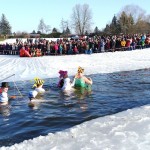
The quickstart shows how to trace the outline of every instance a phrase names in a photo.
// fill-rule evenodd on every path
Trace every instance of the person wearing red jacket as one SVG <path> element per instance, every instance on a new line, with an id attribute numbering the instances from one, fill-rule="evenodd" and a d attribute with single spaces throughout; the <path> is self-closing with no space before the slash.
<path id="1" fill-rule="evenodd" d="M 27 50 L 26 51 L 24 45 L 20 50 L 20 57 L 31 57 L 31 56 Z"/>
<path id="2" fill-rule="evenodd" d="M 128 39 L 127 38 L 126 43 L 127 50 L 130 50 L 130 47 L 131 41 L 132 40 Z"/>

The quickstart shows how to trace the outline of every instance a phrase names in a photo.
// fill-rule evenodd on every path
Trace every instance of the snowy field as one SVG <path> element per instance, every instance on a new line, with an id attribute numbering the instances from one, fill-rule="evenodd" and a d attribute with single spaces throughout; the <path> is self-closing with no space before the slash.
<path id="1" fill-rule="evenodd" d="M 149 150 L 150 148 L 150 104 L 142 107 L 129 110 L 116 114 L 95 119 L 92 120 L 73 127 L 64 131 L 55 133 L 55 134 L 50 133 L 46 136 L 42 136 L 29 140 L 27 140 L 19 144 L 16 144 L 10 147 L 1 147 L 0 150 Z M 70 76 L 75 74 L 77 70 L 78 66 L 85 68 L 85 74 L 111 73 L 114 72 L 135 70 L 139 69 L 150 68 L 150 49 L 146 49 L 140 50 L 121 52 L 107 53 L 102 53 L 89 55 L 85 55 L 55 56 L 49 56 L 30 58 L 21 58 L 18 56 L 8 56 L 0 55 L 0 81 L 9 76 L 14 74 L 16 75 L 4 81 L 12 81 L 29 80 L 35 77 L 47 78 L 58 77 L 58 72 L 60 69 L 67 70 Z"/>
<path id="2" fill-rule="evenodd" d="M 102 53 L 96 53 L 91 55 L 79 54 L 81 55 L 76 55 L 54 56 L 45 56 L 41 57 L 25 58 L 20 58 L 19 56 L 7 55 L 0 55 L 0 80 L 12 75 L 13 74 L 15 74 L 15 78 L 13 75 L 13 77 L 8 79 L 9 81 L 16 80 L 14 81 L 23 80 L 27 80 L 32 79 L 37 76 L 43 78 L 47 78 L 58 77 L 58 72 L 60 69 L 65 70 L 67 70 L 69 75 L 75 75 L 77 71 L 78 66 L 82 66 L 85 70 L 85 74 L 89 74 L 108 73 L 123 71 L 135 70 L 139 69 L 150 68 L 150 49 L 145 49 L 143 50 L 137 50 L 133 51 Z"/>

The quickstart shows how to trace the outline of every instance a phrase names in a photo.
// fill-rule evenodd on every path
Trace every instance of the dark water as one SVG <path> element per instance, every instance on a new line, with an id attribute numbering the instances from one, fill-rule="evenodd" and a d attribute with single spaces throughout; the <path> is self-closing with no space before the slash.
<path id="1" fill-rule="evenodd" d="M 37 105 L 33 108 L 28 106 L 28 98 L 27 96 L 32 86 L 31 81 L 21 82 L 16 82 L 17 86 L 23 95 L 23 98 L 19 97 L 16 99 L 10 101 L 10 108 L 5 108 L 1 109 L 0 114 L 0 146 L 9 146 L 23 141 L 29 139 L 42 135 L 46 135 L 51 132 L 52 133 L 66 129 L 81 123 L 95 118 L 113 114 L 119 112 L 132 108 L 141 106 L 146 104 L 150 104 L 150 69 L 134 71 L 114 73 L 110 74 L 98 74 L 90 76 L 93 80 L 92 92 L 88 91 L 81 90 L 68 94 L 68 95 L 63 93 L 58 89 L 54 87 L 52 83 L 56 83 L 59 79 L 49 79 L 45 80 L 44 88 L 46 89 L 46 94 L 41 97 L 46 101 L 35 104 Z M 19 93 L 12 82 L 9 91 L 9 95 L 19 95 Z"/>

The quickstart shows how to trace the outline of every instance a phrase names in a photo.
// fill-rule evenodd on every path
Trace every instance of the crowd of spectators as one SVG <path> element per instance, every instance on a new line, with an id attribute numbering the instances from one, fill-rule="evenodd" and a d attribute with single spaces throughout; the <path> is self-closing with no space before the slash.
<path id="1" fill-rule="evenodd" d="M 109 52 L 122 51 L 140 49 L 149 48 L 150 46 L 150 34 L 136 34 L 132 35 L 123 35 L 115 36 L 117 35 L 109 36 L 98 36 L 88 37 L 88 36 L 81 38 L 77 38 L 75 39 L 71 38 L 58 39 L 55 41 L 52 40 L 50 41 L 46 39 L 36 38 L 34 39 L 30 38 L 23 42 L 21 39 L 16 39 L 15 43 L 10 43 L 0 44 L 0 54 L 20 54 L 20 50 L 21 50 L 23 46 L 24 48 L 31 56 L 31 57 L 35 56 L 53 55 L 82 54 L 84 53 L 89 54 L 94 53 Z M 38 51 L 38 55 L 37 54 Z"/>

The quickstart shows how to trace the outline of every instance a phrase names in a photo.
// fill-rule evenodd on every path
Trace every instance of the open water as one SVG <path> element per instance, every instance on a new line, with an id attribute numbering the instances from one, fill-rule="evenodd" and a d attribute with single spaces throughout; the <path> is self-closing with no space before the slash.
<path id="1" fill-rule="evenodd" d="M 58 83 L 58 78 L 49 79 L 45 79 L 44 87 L 46 90 L 46 94 L 40 97 L 41 101 L 36 103 L 34 107 L 29 107 L 28 105 L 29 101 L 28 96 L 28 92 L 30 91 L 34 81 L 23 81 L 14 83 L 10 83 L 9 95 L 15 95 L 19 96 L 14 100 L 11 100 L 8 106 L 0 109 L 0 146 L 8 146 L 42 135 L 46 135 L 51 132 L 52 133 L 59 131 L 61 131 L 84 122 L 95 118 L 113 114 L 129 109 L 147 104 L 150 104 L 150 69 L 145 69 L 143 70 L 131 71 L 115 73 L 107 74 L 97 74 L 88 76 L 93 79 L 93 83 L 92 90 L 88 91 L 81 89 L 73 92 L 67 93 L 62 93 L 56 86 L 57 81 Z M 16 85 L 23 96 L 21 98 L 16 86 Z"/>

